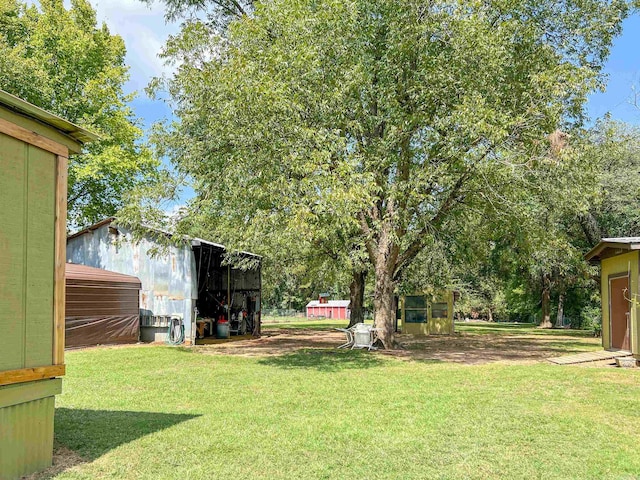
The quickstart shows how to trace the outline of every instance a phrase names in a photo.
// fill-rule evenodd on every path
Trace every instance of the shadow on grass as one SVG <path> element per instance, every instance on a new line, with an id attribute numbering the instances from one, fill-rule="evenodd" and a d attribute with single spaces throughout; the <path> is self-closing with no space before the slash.
<path id="1" fill-rule="evenodd" d="M 334 372 L 352 369 L 363 369 L 376 367 L 381 365 L 385 362 L 370 352 L 358 350 L 354 351 L 349 350 L 325 349 L 304 349 L 294 353 L 261 359 L 258 363 L 268 366 L 272 366 L 285 369 L 311 369 L 323 372 Z"/>
<path id="2" fill-rule="evenodd" d="M 427 365 L 438 364 L 442 364 L 447 363 L 446 361 L 439 359 L 413 359 L 414 362 Z"/>
<path id="3" fill-rule="evenodd" d="M 58 442 L 87 459 L 93 460 L 113 449 L 147 435 L 173 426 L 199 416 L 190 414 L 173 414 L 149 412 L 96 410 L 64 408 L 56 408 L 55 415 L 55 435 Z"/>

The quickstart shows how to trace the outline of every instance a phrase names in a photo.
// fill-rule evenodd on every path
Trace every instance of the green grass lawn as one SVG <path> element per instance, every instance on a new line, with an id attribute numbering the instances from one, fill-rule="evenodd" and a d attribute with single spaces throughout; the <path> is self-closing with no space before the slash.
<path id="1" fill-rule="evenodd" d="M 68 351 L 64 393 L 57 398 L 56 442 L 75 451 L 88 460 L 54 477 L 60 479 L 332 479 L 355 478 L 380 479 L 531 478 L 629 479 L 640 473 L 640 372 L 609 368 L 558 367 L 550 364 L 469 366 L 440 362 L 404 361 L 364 352 L 308 350 L 282 356 L 262 357 L 207 355 L 187 349 L 158 346 Z"/>
<path id="2" fill-rule="evenodd" d="M 512 323 L 478 322 L 469 321 L 471 322 L 456 322 L 455 326 L 456 332 L 467 334 L 521 335 L 564 336 L 569 336 L 585 338 L 592 338 L 594 333 L 590 330 L 556 329 L 538 329 L 536 324 L 528 323 Z M 263 329 L 278 328 L 289 329 L 308 328 L 324 330 L 335 328 L 345 328 L 348 323 L 346 320 L 326 319 L 307 319 L 303 317 L 272 317 L 268 316 L 263 319 Z M 367 319 L 365 323 L 373 323 L 373 319 Z"/>
<path id="3" fill-rule="evenodd" d="M 557 329 L 543 329 L 537 328 L 537 325 L 530 323 L 507 323 L 485 322 L 471 322 L 456 322 L 455 327 L 457 332 L 469 334 L 487 334 L 510 335 L 522 335 L 563 336 L 586 337 L 593 338 L 593 330 Z"/>

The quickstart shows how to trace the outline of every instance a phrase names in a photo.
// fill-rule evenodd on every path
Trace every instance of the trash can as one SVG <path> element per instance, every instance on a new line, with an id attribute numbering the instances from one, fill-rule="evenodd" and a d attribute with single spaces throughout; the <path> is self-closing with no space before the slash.
<path id="1" fill-rule="evenodd" d="M 217 321 L 216 327 L 217 333 L 217 338 L 229 338 L 230 336 L 230 331 L 228 319 L 222 318 Z"/>

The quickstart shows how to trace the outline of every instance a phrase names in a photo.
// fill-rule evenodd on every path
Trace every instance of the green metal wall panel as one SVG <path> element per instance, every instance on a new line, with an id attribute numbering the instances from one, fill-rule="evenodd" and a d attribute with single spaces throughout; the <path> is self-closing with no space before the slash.
<path id="1" fill-rule="evenodd" d="M 25 227 L 26 207 L 26 162 L 28 147 L 25 143 L 0 133 L 0 166 L 2 173 L 0 177 L 0 205 L 2 205 L 2 220 L 0 224 L 0 293 L 0 355 L 0 371 L 22 368 L 24 364 L 25 307 L 25 276 L 24 265 L 26 250 L 26 231 Z"/>
<path id="2" fill-rule="evenodd" d="M 48 468 L 52 462 L 54 415 L 54 396 L 30 401 L 0 409 L 0 480 L 15 480 L 25 475 Z"/>
<path id="3" fill-rule="evenodd" d="M 25 367 L 50 365 L 52 361 L 53 325 L 54 265 L 55 265 L 54 252 L 55 240 L 54 235 L 55 215 L 56 160 L 54 155 L 34 147 L 29 147 L 28 158 L 27 230 L 26 295 Z"/>

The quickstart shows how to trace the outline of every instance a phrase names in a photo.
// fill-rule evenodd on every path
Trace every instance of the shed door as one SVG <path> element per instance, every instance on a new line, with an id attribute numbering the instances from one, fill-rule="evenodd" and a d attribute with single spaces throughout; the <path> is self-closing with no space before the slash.
<path id="1" fill-rule="evenodd" d="M 629 339 L 629 335 L 630 311 L 628 298 L 630 294 L 629 289 L 629 276 L 613 278 L 609 279 L 610 322 L 611 331 L 611 348 L 626 350 L 630 350 Z"/>

